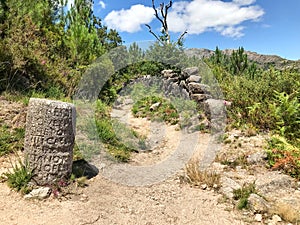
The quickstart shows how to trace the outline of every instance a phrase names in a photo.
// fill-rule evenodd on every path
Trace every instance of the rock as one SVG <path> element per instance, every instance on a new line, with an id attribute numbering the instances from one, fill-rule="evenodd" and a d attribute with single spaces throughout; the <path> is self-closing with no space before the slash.
<path id="1" fill-rule="evenodd" d="M 197 67 L 188 67 L 190 68 L 186 68 L 182 70 L 181 74 L 184 75 L 185 79 L 186 79 L 191 76 L 194 75 L 198 75 L 199 73 L 199 68 Z"/>
<path id="2" fill-rule="evenodd" d="M 184 79 L 186 79 L 192 75 L 198 75 L 199 71 L 199 68 L 197 67 L 191 67 L 183 69 L 181 73 L 181 77 Z"/>
<path id="3" fill-rule="evenodd" d="M 164 78 L 171 78 L 176 76 L 177 74 L 173 72 L 175 71 L 171 70 L 164 70 L 160 73 L 162 74 Z"/>
<path id="4" fill-rule="evenodd" d="M 259 196 L 259 195 L 253 193 L 249 195 L 248 202 L 250 209 L 254 211 L 254 212 L 263 213 L 267 212 L 270 207 L 269 206 L 266 200 Z"/>
<path id="5" fill-rule="evenodd" d="M 207 85 L 194 82 L 192 82 L 188 84 L 188 86 L 190 93 L 197 94 L 208 94 L 209 92 L 209 86 Z"/>
<path id="6" fill-rule="evenodd" d="M 193 82 L 200 83 L 201 81 L 201 77 L 197 75 L 190 75 L 192 76 L 188 77 L 186 81 L 189 83 Z"/>
<path id="7" fill-rule="evenodd" d="M 180 94 L 181 98 L 185 99 L 186 100 L 190 99 L 189 96 L 189 94 L 186 89 L 182 88 L 180 91 Z"/>
<path id="8" fill-rule="evenodd" d="M 134 102 L 132 99 L 128 98 L 124 99 L 124 100 L 123 104 L 128 105 L 132 105 Z"/>
<path id="9" fill-rule="evenodd" d="M 257 178 L 256 182 L 256 186 L 264 196 L 266 194 L 271 195 L 273 193 L 282 189 L 292 188 L 294 182 L 292 178 L 290 176 L 283 174 L 279 174 L 278 172 L 275 171 L 269 172 L 266 174 Z"/>
<path id="10" fill-rule="evenodd" d="M 168 78 L 168 81 L 174 83 L 178 82 L 179 80 L 179 78 L 177 77 L 171 77 L 173 78 Z"/>
<path id="11" fill-rule="evenodd" d="M 210 128 L 210 124 L 211 125 L 209 120 L 205 118 L 205 119 L 202 120 L 199 124 L 201 128 L 205 128 L 206 129 Z"/>
<path id="12" fill-rule="evenodd" d="M 203 102 L 203 101 L 208 99 L 212 97 L 211 96 L 206 94 L 192 94 L 191 97 L 192 99 L 198 102 Z"/>
<path id="13" fill-rule="evenodd" d="M 291 193 L 291 195 L 289 196 L 282 195 L 281 197 L 274 200 L 275 201 L 274 204 L 272 211 L 273 211 L 277 214 L 281 216 L 280 217 L 286 221 L 295 222 L 300 221 L 300 204 L 299 199 L 300 195 L 298 194 Z"/>
<path id="14" fill-rule="evenodd" d="M 60 180 L 67 180 L 71 174 L 72 170 L 73 150 L 75 138 L 75 122 L 76 118 L 75 111 L 75 107 L 73 104 L 45 99 L 31 98 L 29 102 L 26 124 L 25 141 L 24 143 L 25 155 L 27 157 L 30 168 L 33 170 L 34 182 L 38 185 L 52 184 Z"/>
<path id="15" fill-rule="evenodd" d="M 219 117 L 220 118 L 226 117 L 225 106 L 224 108 L 223 100 L 215 99 L 208 99 L 204 101 L 202 105 L 204 110 L 205 115 L 211 120 L 212 119 L 216 119 L 217 121 Z"/>
<path id="16" fill-rule="evenodd" d="M 51 193 L 51 189 L 48 187 L 39 187 L 41 188 L 34 189 L 28 194 L 23 197 L 26 199 L 43 199 L 47 198 L 50 194 Z"/>
<path id="17" fill-rule="evenodd" d="M 249 164 L 258 164 L 265 163 L 265 161 L 267 158 L 267 153 L 265 152 L 258 152 L 250 155 L 248 155 L 247 159 L 246 159 Z"/>
<path id="18" fill-rule="evenodd" d="M 181 88 L 188 89 L 186 82 L 183 80 L 181 80 L 179 85 Z"/>
<path id="19" fill-rule="evenodd" d="M 232 102 L 224 100 L 224 105 L 228 108 L 230 108 L 232 104 Z"/>
<path id="20" fill-rule="evenodd" d="M 241 187 L 238 183 L 234 181 L 234 180 L 227 177 L 221 177 L 220 181 L 221 185 L 220 192 L 226 196 L 228 198 L 232 199 L 234 195 L 233 196 L 233 191 L 237 189 L 240 189 Z"/>
<path id="21" fill-rule="evenodd" d="M 275 215 L 272 216 L 272 222 L 273 220 L 276 224 L 276 222 L 281 222 L 282 221 L 281 217 L 275 214 Z"/>
<path id="22" fill-rule="evenodd" d="M 83 159 L 79 159 L 79 160 L 74 161 L 72 167 L 72 173 L 77 177 L 85 177 L 88 179 L 90 179 L 98 175 L 99 171 L 99 169 L 97 169 L 97 167 L 89 163 Z M 100 169 L 102 169 L 103 164 L 100 164 Z"/>
<path id="23" fill-rule="evenodd" d="M 170 88 L 171 88 L 170 91 L 171 96 L 176 97 L 177 97 L 177 98 L 181 96 L 181 92 L 180 88 L 181 89 L 177 83 L 173 83 Z"/>
<path id="24" fill-rule="evenodd" d="M 152 104 L 149 109 L 151 110 L 149 111 L 153 111 L 157 109 L 158 109 L 158 108 L 161 104 L 161 102 L 157 102 L 157 103 Z"/>
<path id="25" fill-rule="evenodd" d="M 202 191 L 203 190 L 207 189 L 207 185 L 206 184 L 202 184 L 201 187 Z"/>
<path id="26" fill-rule="evenodd" d="M 254 217 L 255 221 L 260 222 L 262 221 L 262 214 L 255 214 L 255 219 Z"/>

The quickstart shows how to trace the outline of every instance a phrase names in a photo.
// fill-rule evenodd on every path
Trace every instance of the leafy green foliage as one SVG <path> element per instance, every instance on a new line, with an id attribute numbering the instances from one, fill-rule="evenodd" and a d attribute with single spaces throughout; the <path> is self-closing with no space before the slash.
<path id="1" fill-rule="evenodd" d="M 281 70 L 276 70 L 273 68 L 264 71 L 254 64 L 250 64 L 246 58 L 244 51 L 241 47 L 237 52 L 233 51 L 232 55 L 230 56 L 224 54 L 217 48 L 215 53 L 208 62 L 214 73 L 219 83 L 224 95 L 225 99 L 233 103 L 228 111 L 228 115 L 230 120 L 234 126 L 239 127 L 244 124 L 251 124 L 255 127 L 265 130 L 270 129 L 276 129 L 276 121 L 275 116 L 273 113 L 274 109 L 273 104 L 278 105 L 276 97 L 274 99 L 274 94 L 276 91 L 280 93 L 284 92 L 289 95 L 296 92 L 299 88 L 299 72 L 289 69 Z M 231 68 L 236 67 L 235 70 Z M 235 60 L 232 58 L 238 58 Z"/>
<path id="2" fill-rule="evenodd" d="M 64 94 L 69 96 L 73 94 L 76 86 L 86 68 L 90 63 L 108 50 L 121 44 L 122 40 L 117 32 L 113 30 L 108 30 L 94 14 L 92 10 L 93 2 L 85 0 L 76 0 L 70 10 L 65 10 L 66 1 L 45 1 L 41 0 L 33 1 L 26 0 L 22 1 L 11 0 L 1 1 L 0 10 L 0 25 L 1 29 L 0 50 L 0 92 L 5 91 L 21 91 L 26 93 L 30 90 L 41 91 L 47 91 L 53 86 L 62 89 Z"/>
<path id="3" fill-rule="evenodd" d="M 281 70 L 270 67 L 266 69 L 258 67 L 256 64 L 249 62 L 243 48 L 239 48 L 237 51 L 233 51 L 231 55 L 225 55 L 217 48 L 214 55 L 208 61 L 223 91 L 225 99 L 232 102 L 231 107 L 227 109 L 228 118 L 231 126 L 239 128 L 244 127 L 248 127 L 254 130 L 271 131 L 271 133 L 276 135 L 271 140 L 268 150 L 270 166 L 275 169 L 280 169 L 295 177 L 299 177 L 299 166 L 300 120 L 300 111 L 299 94 L 300 80 L 299 71 L 292 68 L 285 68 Z"/>

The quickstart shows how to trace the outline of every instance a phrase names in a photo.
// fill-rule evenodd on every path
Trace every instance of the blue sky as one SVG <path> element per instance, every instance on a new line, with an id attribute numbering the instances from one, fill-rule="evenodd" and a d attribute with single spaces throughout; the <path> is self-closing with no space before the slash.
<path id="1" fill-rule="evenodd" d="M 206 48 L 214 50 L 217 45 L 221 49 L 231 48 L 235 49 L 241 46 L 248 50 L 264 54 L 275 54 L 284 58 L 296 60 L 300 59 L 300 0 L 191 0 L 173 0 L 173 6 L 169 13 L 169 25 L 173 39 L 179 36 L 182 31 L 187 30 L 188 34 L 185 39 L 185 46 L 189 48 Z M 151 6 L 151 0 L 95 0 L 94 7 L 95 14 L 98 15 L 109 28 L 113 28 L 117 30 L 126 44 L 139 41 L 154 40 L 154 38 L 148 31 L 144 24 L 146 23 L 151 25 L 153 30 L 159 33 L 160 25 L 153 16 L 153 10 Z M 170 1 L 162 0 L 155 0 L 157 7 L 162 2 L 168 3 Z"/>

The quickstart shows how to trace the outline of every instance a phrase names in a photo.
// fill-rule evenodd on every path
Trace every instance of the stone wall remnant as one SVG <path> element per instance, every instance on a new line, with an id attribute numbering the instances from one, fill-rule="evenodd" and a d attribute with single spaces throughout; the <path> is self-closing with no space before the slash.
<path id="1" fill-rule="evenodd" d="M 68 179 L 72 171 L 73 150 L 75 139 L 75 126 L 76 114 L 75 107 L 73 104 L 45 99 L 31 98 L 29 102 L 26 124 L 25 140 L 24 147 L 26 156 L 30 167 L 33 171 L 33 182 L 40 185 L 52 184 L 61 180 Z"/>

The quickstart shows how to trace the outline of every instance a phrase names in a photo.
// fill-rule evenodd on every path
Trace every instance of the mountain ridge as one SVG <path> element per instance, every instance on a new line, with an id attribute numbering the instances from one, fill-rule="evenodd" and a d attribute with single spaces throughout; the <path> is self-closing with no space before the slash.
<path id="1" fill-rule="evenodd" d="M 277 55 L 274 55 L 260 54 L 256 52 L 245 50 L 246 55 L 247 53 L 248 59 L 249 61 L 254 62 L 260 66 L 264 68 L 268 68 L 272 66 L 277 69 L 287 69 L 289 68 L 300 69 L 300 59 L 298 60 L 289 60 Z M 196 56 L 194 57 L 203 58 L 208 58 L 213 55 L 215 51 L 213 50 L 202 48 L 190 48 L 185 50 L 186 54 L 191 57 Z M 225 49 L 220 51 L 226 55 L 230 56 L 232 52 L 237 49 Z"/>

